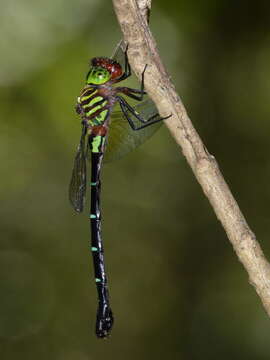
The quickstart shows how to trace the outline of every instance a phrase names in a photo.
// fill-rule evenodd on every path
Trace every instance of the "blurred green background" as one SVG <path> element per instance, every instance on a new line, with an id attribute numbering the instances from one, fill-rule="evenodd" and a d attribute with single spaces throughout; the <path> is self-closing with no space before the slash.
<path id="1" fill-rule="evenodd" d="M 58 360 L 115 359 L 227 359 L 264 360 L 270 357 L 270 322 L 244 271 L 204 195 L 165 126 L 141 148 L 122 159 L 104 166 L 102 199 L 103 215 L 103 233 L 115 324 L 111 338 L 105 341 L 97 340 L 94 334 L 96 295 L 89 246 L 88 215 L 75 215 L 68 201 L 67 190 L 80 131 L 80 121 L 74 110 L 75 101 L 83 85 L 89 59 L 95 56 L 110 55 L 121 36 L 110 1 L 100 0 L 49 0 L 45 2 L 30 0 L 12 0 L 1 4 L 0 73 L 1 101 L 0 114 L 1 199 L 0 216 L 0 359 L 5 360 L 53 359 Z M 162 57 L 196 127 L 210 152 L 217 158 L 222 171 L 249 223 L 269 258 L 270 148 L 270 3 L 263 1 L 199 1 L 155 0 L 152 7 L 151 24 Z"/>

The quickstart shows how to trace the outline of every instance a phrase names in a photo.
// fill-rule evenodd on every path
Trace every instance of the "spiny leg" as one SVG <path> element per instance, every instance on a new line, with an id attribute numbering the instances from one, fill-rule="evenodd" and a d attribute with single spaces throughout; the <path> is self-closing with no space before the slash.
<path id="1" fill-rule="evenodd" d="M 142 125 L 143 126 L 136 127 L 133 121 L 130 117 L 128 111 L 129 111 L 126 107 L 124 103 L 120 102 L 119 102 L 121 109 L 129 124 L 134 131 L 136 131 L 144 128 L 148 126 L 158 122 L 164 119 L 156 119 L 158 120 L 151 121 Z M 155 115 L 156 116 L 159 114 Z"/>
<path id="2" fill-rule="evenodd" d="M 131 106 L 125 101 L 126 100 L 119 96 L 117 98 L 119 102 L 122 111 L 129 123 L 133 130 L 139 130 L 156 123 L 163 120 L 167 119 L 172 116 L 171 115 L 162 118 L 158 113 L 154 114 L 154 115 L 147 119 L 145 119 Z M 138 127 L 135 126 L 134 121 L 130 118 L 129 113 L 129 112 L 136 118 L 141 122 L 143 123 L 143 125 Z M 155 118 L 160 117 L 157 119 Z"/>
<path id="3" fill-rule="evenodd" d="M 147 64 L 146 64 L 142 73 L 141 89 L 137 89 L 126 87 L 117 87 L 115 91 L 120 92 L 124 94 L 129 97 L 138 101 L 142 101 L 143 100 L 143 96 L 147 93 L 144 90 L 144 76 L 147 66 Z M 134 95 L 134 93 L 136 94 L 140 94 L 140 96 Z"/>
<path id="4" fill-rule="evenodd" d="M 125 79 L 129 77 L 131 74 L 131 68 L 129 63 L 127 54 L 128 46 L 127 44 L 125 51 L 125 68 L 124 73 Z"/>

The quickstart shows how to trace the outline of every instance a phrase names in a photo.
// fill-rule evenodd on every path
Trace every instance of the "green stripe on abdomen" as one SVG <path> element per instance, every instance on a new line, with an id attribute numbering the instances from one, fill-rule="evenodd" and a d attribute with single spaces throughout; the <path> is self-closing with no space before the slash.
<path id="1" fill-rule="evenodd" d="M 93 138 L 91 144 L 91 151 L 94 153 L 99 153 L 102 149 L 104 144 L 105 138 L 104 136 L 98 135 L 94 137 Z"/>

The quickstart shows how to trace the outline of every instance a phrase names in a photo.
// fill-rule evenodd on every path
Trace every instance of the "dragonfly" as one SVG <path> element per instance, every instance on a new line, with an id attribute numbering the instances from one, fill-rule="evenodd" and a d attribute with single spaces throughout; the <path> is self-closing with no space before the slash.
<path id="1" fill-rule="evenodd" d="M 112 57 L 96 57 L 90 60 L 90 68 L 86 76 L 86 83 L 79 96 L 75 108 L 81 119 L 81 135 L 75 158 L 69 189 L 69 199 L 74 210 L 80 214 L 83 210 L 86 196 L 87 184 L 87 161 L 91 161 L 91 171 L 90 190 L 91 196 L 90 207 L 91 249 L 93 260 L 95 281 L 97 290 L 98 302 L 95 331 L 98 338 L 105 338 L 109 336 L 113 325 L 114 319 L 110 304 L 107 275 L 105 271 L 104 256 L 104 249 L 101 231 L 101 209 L 100 205 L 101 185 L 101 171 L 103 162 L 114 160 L 123 156 L 138 146 L 151 136 L 161 126 L 161 121 L 169 117 L 161 117 L 152 101 L 148 98 L 144 88 L 144 77 L 147 66 L 145 66 L 141 76 L 141 85 L 139 89 L 123 86 L 119 87 L 114 85 L 125 80 L 131 76 L 131 70 L 127 55 L 127 48 L 124 41 L 120 41 Z M 134 106 L 127 102 L 126 97 L 138 103 Z M 116 104 L 120 105 L 120 111 L 115 111 Z"/>

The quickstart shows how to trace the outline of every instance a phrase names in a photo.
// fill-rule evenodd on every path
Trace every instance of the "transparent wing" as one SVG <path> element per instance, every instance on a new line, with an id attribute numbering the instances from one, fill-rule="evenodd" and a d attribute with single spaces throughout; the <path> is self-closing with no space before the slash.
<path id="1" fill-rule="evenodd" d="M 124 70 L 125 58 L 125 53 L 127 46 L 124 40 L 121 40 L 117 45 L 114 50 L 112 55 L 111 58 L 118 62 L 122 67 Z"/>
<path id="2" fill-rule="evenodd" d="M 82 132 L 80 140 L 75 158 L 74 163 L 71 179 L 69 187 L 69 199 L 72 206 L 76 212 L 82 212 L 83 210 L 85 198 L 86 190 L 86 157 L 85 144 L 86 128 L 84 125 L 82 128 Z"/>
<path id="3" fill-rule="evenodd" d="M 120 158 L 127 154 L 145 142 L 149 138 L 159 129 L 162 124 L 162 121 L 156 124 L 154 124 L 138 131 L 134 131 L 130 126 L 128 122 L 121 111 L 116 111 L 112 113 L 105 155 L 104 160 L 105 162 L 109 162 Z M 149 99 L 148 99 L 132 107 L 145 119 L 149 119 L 153 115 L 157 114 L 157 110 L 153 102 Z M 129 114 L 136 126 L 142 125 L 130 112 Z"/>

